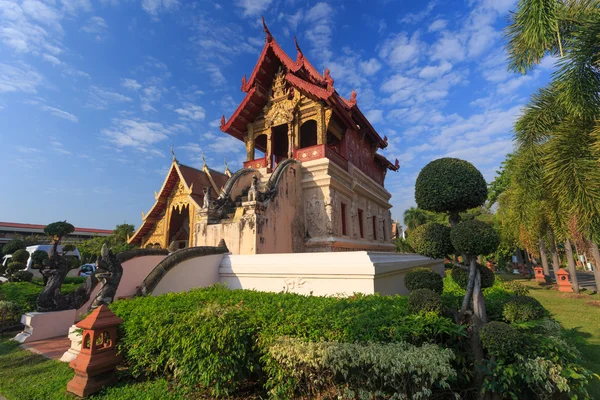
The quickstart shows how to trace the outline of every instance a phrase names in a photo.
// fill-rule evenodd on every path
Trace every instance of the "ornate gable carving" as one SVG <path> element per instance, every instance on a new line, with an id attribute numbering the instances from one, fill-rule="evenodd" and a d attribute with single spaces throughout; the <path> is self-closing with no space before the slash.
<path id="1" fill-rule="evenodd" d="M 300 100 L 300 94 L 298 90 L 292 90 L 287 87 L 287 83 L 285 77 L 285 72 L 280 68 L 274 78 L 269 101 L 264 108 L 264 113 L 265 127 L 275 126 L 290 123 L 293 121 L 296 108 Z M 294 92 L 290 100 L 290 92 Z"/>

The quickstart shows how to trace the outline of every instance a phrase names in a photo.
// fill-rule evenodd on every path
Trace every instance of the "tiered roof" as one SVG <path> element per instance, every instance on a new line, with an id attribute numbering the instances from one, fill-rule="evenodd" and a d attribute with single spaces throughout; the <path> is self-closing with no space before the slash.
<path id="1" fill-rule="evenodd" d="M 329 105 L 347 128 L 364 131 L 379 148 L 387 148 L 387 138 L 382 138 L 372 126 L 357 105 L 356 93 L 353 89 L 350 100 L 339 95 L 334 87 L 334 81 L 327 68 L 322 76 L 303 54 L 295 38 L 297 53 L 295 62 L 288 56 L 274 39 L 267 27 L 263 17 L 263 25 L 266 36 L 265 43 L 257 63 L 248 80 L 244 74 L 241 89 L 247 94 L 233 114 L 227 121 L 224 115 L 221 120 L 221 130 L 241 140 L 247 129 L 247 124 L 253 122 L 262 111 L 268 100 L 268 95 L 272 78 L 281 64 L 287 71 L 285 78 L 291 86 Z"/>
<path id="2" fill-rule="evenodd" d="M 229 178 L 228 176 L 217 171 L 205 167 L 201 170 L 181 164 L 174 158 L 166 178 L 159 192 L 155 194 L 155 203 L 149 212 L 143 216 L 143 220 L 142 224 L 129 240 L 129 243 L 138 243 L 153 229 L 154 225 L 162 216 L 167 206 L 167 199 L 180 180 L 186 190 L 191 191 L 190 197 L 199 209 L 203 203 L 203 191 L 204 187 L 212 187 L 214 196 L 218 196 L 220 190 Z"/>

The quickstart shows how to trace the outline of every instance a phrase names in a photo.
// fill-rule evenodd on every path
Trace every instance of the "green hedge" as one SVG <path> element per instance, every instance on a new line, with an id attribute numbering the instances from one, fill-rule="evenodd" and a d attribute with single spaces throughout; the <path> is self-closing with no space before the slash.
<path id="1" fill-rule="evenodd" d="M 507 301 L 503 308 L 503 317 L 509 322 L 526 322 L 543 318 L 548 315 L 547 310 L 541 305 L 537 299 L 527 296 L 515 296 L 508 301 Z"/>
<path id="2" fill-rule="evenodd" d="M 404 280 L 406 288 L 411 291 L 424 288 L 429 289 L 439 294 L 443 292 L 444 285 L 442 276 L 428 268 L 416 268 L 416 269 L 409 271 L 406 275 Z"/>
<path id="3" fill-rule="evenodd" d="M 460 344 L 465 335 L 465 328 L 449 319 L 432 314 L 408 315 L 406 297 L 371 296 L 357 295 L 347 298 L 321 297 L 227 289 L 220 286 L 216 286 L 183 293 L 172 293 L 154 297 L 143 297 L 114 302 L 110 307 L 123 320 L 120 347 L 134 375 L 167 376 L 187 388 L 202 387 L 213 397 L 227 396 L 248 382 L 264 382 L 271 377 L 265 369 L 264 357 L 273 342 L 285 336 L 308 342 L 379 343 L 405 342 L 418 346 L 428 343 L 435 343 L 462 351 Z"/>
<path id="4" fill-rule="evenodd" d="M 439 314 L 442 309 L 442 303 L 441 298 L 439 294 L 429 289 L 424 288 L 422 289 L 418 289 L 411 292 L 408 298 L 408 308 L 409 312 L 417 314 L 425 312 L 433 312 Z"/>

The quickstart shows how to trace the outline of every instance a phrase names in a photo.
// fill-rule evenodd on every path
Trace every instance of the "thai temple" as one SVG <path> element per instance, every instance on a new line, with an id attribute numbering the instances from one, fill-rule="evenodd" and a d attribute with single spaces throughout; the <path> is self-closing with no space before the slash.
<path id="1" fill-rule="evenodd" d="M 221 120 L 221 131 L 245 143 L 246 161 L 241 169 L 232 174 L 227 166 L 224 174 L 208 168 L 205 161 L 202 170 L 183 165 L 174 156 L 170 169 L 150 211 L 142 214 L 143 223 L 129 241 L 142 247 L 181 248 L 197 246 L 217 246 L 222 239 L 232 254 L 256 254 L 368 250 L 373 251 L 394 251 L 390 196 L 384 185 L 387 170 L 398 171 L 398 160 L 392 163 L 377 151 L 387 147 L 387 138 L 380 136 L 360 110 L 355 90 L 348 99 L 343 97 L 334 88 L 334 80 L 327 68 L 322 75 L 306 58 L 297 43 L 295 60 L 286 54 L 264 24 L 266 41 L 257 63 L 249 77 L 243 76 L 241 89 L 246 95 L 233 114 Z"/>

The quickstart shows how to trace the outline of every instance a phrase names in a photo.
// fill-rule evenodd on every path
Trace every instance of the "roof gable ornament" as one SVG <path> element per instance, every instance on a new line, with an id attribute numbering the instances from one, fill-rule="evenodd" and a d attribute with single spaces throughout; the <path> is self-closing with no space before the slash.
<path id="1" fill-rule="evenodd" d="M 241 89 L 243 92 L 247 92 L 248 90 L 247 85 L 247 81 L 246 74 L 243 75 L 241 85 Z"/>
<path id="2" fill-rule="evenodd" d="M 301 49 L 300 49 L 296 36 L 294 36 L 294 40 L 295 46 L 297 51 L 296 64 L 300 65 L 301 64 L 303 59 L 304 59 L 304 56 Z"/>
<path id="3" fill-rule="evenodd" d="M 357 94 L 355 90 L 353 89 L 351 93 L 351 97 L 349 101 L 350 106 L 356 106 L 357 102 Z"/>
<path id="4" fill-rule="evenodd" d="M 224 115 L 222 115 L 220 123 L 220 128 L 222 131 L 226 123 L 226 120 Z"/>
<path id="5" fill-rule="evenodd" d="M 334 80 L 331 76 L 330 74 L 330 70 L 327 68 L 326 68 L 324 73 L 324 77 L 325 81 L 327 84 L 328 88 L 332 88 L 334 84 Z"/>
<path id="6" fill-rule="evenodd" d="M 262 16 L 262 19 L 263 29 L 266 35 L 265 41 L 270 43 L 273 39 L 273 37 L 268 28 L 266 24 L 264 16 Z"/>
<path id="7" fill-rule="evenodd" d="M 172 161 L 176 163 L 179 163 L 175 155 L 174 148 L 173 144 L 172 143 L 170 150 L 172 154 Z"/>

